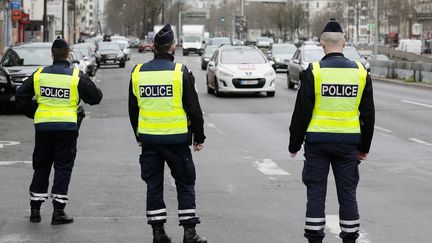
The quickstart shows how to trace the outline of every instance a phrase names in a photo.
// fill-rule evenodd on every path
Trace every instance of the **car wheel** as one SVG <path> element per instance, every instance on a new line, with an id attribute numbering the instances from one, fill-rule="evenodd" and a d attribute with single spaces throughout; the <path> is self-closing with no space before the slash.
<path id="1" fill-rule="evenodd" d="M 205 65 L 201 65 L 201 69 L 204 70 L 206 70 L 206 66 Z"/>
<path id="2" fill-rule="evenodd" d="M 271 92 L 266 92 L 267 96 L 270 97 L 274 97 L 275 95 L 275 91 L 269 91 Z"/>
<path id="3" fill-rule="evenodd" d="M 222 94 L 219 90 L 219 86 L 217 78 L 215 76 L 215 87 L 214 92 L 217 97 L 221 97 L 222 95 Z"/>
<path id="4" fill-rule="evenodd" d="M 294 84 L 291 79 L 288 71 L 287 73 L 287 83 L 288 89 L 294 89 Z"/>
<path id="5" fill-rule="evenodd" d="M 125 68 L 126 64 L 125 62 L 121 62 L 119 65 L 120 68 Z"/>

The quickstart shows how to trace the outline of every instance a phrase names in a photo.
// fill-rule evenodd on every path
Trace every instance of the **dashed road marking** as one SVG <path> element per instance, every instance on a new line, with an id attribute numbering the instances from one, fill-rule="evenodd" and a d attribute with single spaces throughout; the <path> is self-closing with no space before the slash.
<path id="1" fill-rule="evenodd" d="M 339 216 L 337 215 L 326 215 L 326 227 L 330 232 L 338 237 L 339 234 L 341 230 L 340 231 L 339 220 Z M 361 243 L 370 243 L 370 242 L 367 238 L 367 234 L 363 231 L 361 229 L 359 233 L 360 235 L 356 242 Z"/>
<path id="2" fill-rule="evenodd" d="M 21 143 L 17 141 L 0 141 L 0 148 L 4 148 L 6 146 L 11 146 L 18 145 Z"/>
<path id="3" fill-rule="evenodd" d="M 416 105 L 425 107 L 430 108 L 432 108 L 432 105 L 420 103 L 412 101 L 406 100 L 399 100 L 403 103 L 404 103 Z"/>
<path id="4" fill-rule="evenodd" d="M 378 126 L 374 126 L 376 130 L 383 131 L 381 132 L 391 133 L 392 131 L 388 129 L 383 128 Z"/>
<path id="5" fill-rule="evenodd" d="M 223 134 L 223 131 L 219 129 L 212 123 L 207 123 L 206 125 L 211 128 L 214 128 L 218 133 Z"/>
<path id="6" fill-rule="evenodd" d="M 289 173 L 282 169 L 274 162 L 270 159 L 265 159 L 262 161 L 256 161 L 255 164 L 258 170 L 262 172 L 263 174 L 271 176 L 276 175 L 290 175 Z"/>
<path id="7" fill-rule="evenodd" d="M 415 138 L 410 138 L 411 141 L 421 144 L 429 146 L 432 146 L 432 144 L 422 140 Z"/>
<path id="8" fill-rule="evenodd" d="M 22 163 L 26 164 L 30 164 L 33 162 L 31 161 L 0 161 L 0 166 L 5 165 L 10 165 Z"/>

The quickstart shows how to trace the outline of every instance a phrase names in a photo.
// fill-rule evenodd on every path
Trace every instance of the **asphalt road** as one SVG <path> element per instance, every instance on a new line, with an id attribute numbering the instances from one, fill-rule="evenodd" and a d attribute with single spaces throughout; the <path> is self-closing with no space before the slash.
<path id="1" fill-rule="evenodd" d="M 288 130 L 296 94 L 287 88 L 284 73 L 278 74 L 276 97 L 269 98 L 263 95 L 230 95 L 220 98 L 207 94 L 205 84 L 205 72 L 200 70 L 200 59 L 196 56 L 176 56 L 177 60 L 187 65 L 195 74 L 202 108 L 205 113 L 206 145 L 205 150 L 194 154 L 197 172 L 197 203 L 202 222 L 197 228 L 199 233 L 215 243 L 272 243 L 285 242 L 289 243 L 306 242 L 302 235 L 304 222 L 305 200 L 305 188 L 301 181 L 303 158 L 290 159 L 287 149 L 289 135 Z M 94 80 L 104 93 L 104 98 L 100 106 L 86 107 L 87 117 L 81 129 L 78 145 L 78 154 L 70 188 L 67 212 L 76 219 L 74 225 L 50 226 L 52 208 L 49 201 L 42 208 L 42 222 L 34 225 L 28 221 L 29 212 L 28 189 L 32 174 L 31 157 L 34 144 L 34 131 L 31 120 L 19 115 L 0 115 L 0 242 L 152 242 L 151 229 L 146 225 L 145 210 L 145 184 L 140 178 L 138 159 L 140 151 L 133 137 L 127 114 L 127 101 L 129 76 L 134 64 L 150 60 L 153 55 L 134 53 L 125 69 L 107 68 L 100 69 Z M 358 242 L 391 243 L 408 242 L 425 243 L 430 242 L 430 228 L 432 224 L 432 188 L 430 184 L 432 173 L 432 89 L 405 86 L 377 81 L 374 85 L 377 115 L 377 126 L 369 159 L 360 165 L 361 180 L 358 191 L 362 233 Z M 168 209 L 167 231 L 175 242 L 182 242 L 182 230 L 178 225 L 175 187 L 167 168 L 165 182 L 165 197 Z M 327 236 L 324 243 L 338 242 L 337 200 L 333 177 L 330 175 L 327 202 Z"/>

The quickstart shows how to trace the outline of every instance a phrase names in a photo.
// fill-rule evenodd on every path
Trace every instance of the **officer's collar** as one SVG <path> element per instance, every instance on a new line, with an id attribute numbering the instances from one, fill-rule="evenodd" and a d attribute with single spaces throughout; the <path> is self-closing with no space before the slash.
<path id="1" fill-rule="evenodd" d="M 68 67 L 70 66 L 70 62 L 68 60 L 62 59 L 56 59 L 53 61 L 53 65 L 63 65 Z"/>
<path id="2" fill-rule="evenodd" d="M 162 53 L 155 53 L 155 54 L 154 58 L 157 59 L 165 59 L 167 60 L 174 61 L 174 56 L 172 54 L 164 52 L 160 52 Z"/>
<path id="3" fill-rule="evenodd" d="M 343 53 L 329 53 L 325 55 L 322 59 L 323 60 L 324 60 L 331 57 L 344 57 Z"/>

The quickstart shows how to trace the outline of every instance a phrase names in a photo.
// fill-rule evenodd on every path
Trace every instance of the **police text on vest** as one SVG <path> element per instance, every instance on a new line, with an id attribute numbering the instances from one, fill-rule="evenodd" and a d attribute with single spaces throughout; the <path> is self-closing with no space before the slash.
<path id="1" fill-rule="evenodd" d="M 357 97 L 358 93 L 358 85 L 352 85 L 332 84 L 322 84 L 321 91 L 322 96 L 329 97 Z"/>
<path id="2" fill-rule="evenodd" d="M 40 89 L 40 95 L 44 97 L 53 98 L 65 99 L 69 99 L 70 97 L 70 89 L 59 88 L 49 87 L 45 87 L 41 86 Z"/>
<path id="3" fill-rule="evenodd" d="M 172 85 L 146 85 L 142 86 L 139 86 L 140 97 L 145 98 L 151 98 L 168 97 L 172 97 L 173 95 L 173 89 Z"/>

